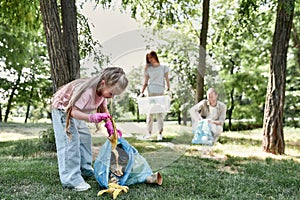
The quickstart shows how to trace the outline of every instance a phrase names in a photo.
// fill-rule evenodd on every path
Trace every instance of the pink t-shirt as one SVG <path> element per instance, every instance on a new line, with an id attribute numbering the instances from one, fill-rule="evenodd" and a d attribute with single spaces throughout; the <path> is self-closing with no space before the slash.
<path id="1" fill-rule="evenodd" d="M 96 94 L 96 88 L 91 88 L 93 87 L 86 89 L 82 94 L 80 98 L 75 102 L 74 106 L 75 106 L 83 112 L 89 113 L 90 112 L 94 111 L 102 104 L 103 108 L 107 106 L 107 99 L 103 97 Z M 84 81 L 84 79 L 78 79 L 76 80 L 71 82 L 65 85 L 56 92 L 52 100 L 52 107 L 55 108 L 62 109 L 66 109 L 73 93 L 74 89 Z"/>

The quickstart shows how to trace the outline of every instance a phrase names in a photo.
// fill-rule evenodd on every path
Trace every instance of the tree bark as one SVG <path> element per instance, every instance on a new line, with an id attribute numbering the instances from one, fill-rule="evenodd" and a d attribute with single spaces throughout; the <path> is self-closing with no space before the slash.
<path id="1" fill-rule="evenodd" d="M 28 101 L 26 112 L 25 119 L 24 123 L 27 123 L 27 121 L 29 118 L 30 111 L 30 107 L 32 103 L 32 100 L 34 91 L 34 87 L 32 86 L 31 85 L 30 95 L 30 99 Z"/>
<path id="2" fill-rule="evenodd" d="M 235 100 L 234 96 L 235 92 L 235 88 L 233 87 L 230 92 L 230 107 L 228 109 L 228 121 L 229 121 L 228 125 L 228 129 L 231 130 L 232 128 L 232 116 L 235 106 Z M 230 61 L 232 65 L 230 69 L 230 75 L 234 76 L 235 64 L 234 60 L 230 59 Z"/>
<path id="3" fill-rule="evenodd" d="M 263 137 L 263 150 L 275 154 L 285 154 L 285 148 L 283 128 L 283 122 L 284 100 L 285 95 L 286 73 L 287 53 L 289 40 L 292 24 L 293 15 L 294 9 L 294 0 L 279 0 L 278 4 L 276 22 L 272 45 L 270 69 L 268 86 L 266 98 L 265 110 L 264 114 Z"/>
<path id="4" fill-rule="evenodd" d="M 228 110 L 228 121 L 229 121 L 228 125 L 228 129 L 231 130 L 232 128 L 232 116 L 235 105 L 234 94 L 234 88 L 232 88 L 230 92 L 230 106 Z"/>
<path id="5" fill-rule="evenodd" d="M 80 61 L 79 51 L 78 36 L 77 25 L 77 21 L 75 0 L 61 0 L 62 12 L 63 35 L 64 46 L 66 51 L 67 58 L 67 62 L 69 67 L 70 74 L 71 76 L 69 81 L 74 80 L 80 77 L 80 66 L 79 59 Z"/>
<path id="6" fill-rule="evenodd" d="M 0 102 L 0 122 L 2 122 L 3 121 L 2 116 L 2 104 Z"/>
<path id="7" fill-rule="evenodd" d="M 57 4 L 56 0 L 40 0 L 40 5 L 43 21 L 45 31 L 49 57 L 51 66 L 51 73 L 53 84 L 53 90 L 54 92 L 61 86 L 65 84 L 69 81 L 68 77 L 70 73 L 67 63 L 67 58 L 63 43 L 63 40 L 61 28 Z"/>
<path id="8" fill-rule="evenodd" d="M 195 103 L 197 103 L 203 99 L 204 93 L 204 82 L 206 63 L 206 52 L 207 34 L 208 30 L 209 14 L 209 10 L 210 0 L 204 0 L 203 3 L 203 10 L 202 25 L 200 37 L 199 54 L 199 66 L 197 72 L 198 72 L 196 78 L 196 96 Z"/>
<path id="9" fill-rule="evenodd" d="M 18 72 L 18 77 L 13 87 L 9 97 L 6 109 L 4 120 L 5 123 L 7 123 L 8 119 L 12 106 L 13 102 L 13 98 L 20 83 L 21 77 L 21 72 Z"/>

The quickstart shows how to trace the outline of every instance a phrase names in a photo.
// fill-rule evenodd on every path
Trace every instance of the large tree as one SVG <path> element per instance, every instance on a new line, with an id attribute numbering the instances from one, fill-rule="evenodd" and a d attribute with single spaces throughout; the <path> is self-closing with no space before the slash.
<path id="1" fill-rule="evenodd" d="M 61 86 L 75 79 L 80 77 L 79 52 L 78 40 L 77 21 L 77 13 L 76 9 L 75 0 L 61 1 L 61 9 L 58 9 L 58 5 L 56 0 L 40 0 L 40 5 L 43 21 L 46 36 L 48 51 L 51 67 L 51 73 L 53 84 L 53 90 L 55 91 Z M 61 10 L 61 16 L 59 13 Z"/>
<path id="2" fill-rule="evenodd" d="M 195 103 L 196 103 L 203 99 L 204 95 L 204 82 L 206 66 L 206 51 L 207 37 L 209 21 L 209 10 L 210 0 L 203 0 L 202 24 L 201 31 L 199 39 L 200 42 L 199 47 L 199 63 L 197 72 L 196 91 Z"/>
<path id="3" fill-rule="evenodd" d="M 264 151 L 269 152 L 276 154 L 284 154 L 285 150 L 284 136 L 283 131 L 283 117 L 284 103 L 285 93 L 286 77 L 287 55 L 289 41 L 292 24 L 294 9 L 295 0 L 278 0 L 277 14 L 276 21 L 275 29 L 271 53 L 271 61 L 270 66 L 268 87 L 266 97 L 265 111 L 264 115 L 263 138 L 263 147 Z"/>

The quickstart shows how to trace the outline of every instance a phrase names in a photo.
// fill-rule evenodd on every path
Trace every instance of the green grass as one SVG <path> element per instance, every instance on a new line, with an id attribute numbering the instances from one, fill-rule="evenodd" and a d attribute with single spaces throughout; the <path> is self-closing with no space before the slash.
<path id="1" fill-rule="evenodd" d="M 119 195 L 117 199 L 152 199 L 220 199 L 224 200 L 241 199 L 251 200 L 258 199 L 295 200 L 300 199 L 300 129 L 292 129 L 286 128 L 286 156 L 275 156 L 261 152 L 261 129 L 237 132 L 225 132 L 218 143 L 212 148 L 210 153 L 203 152 L 203 147 L 199 145 L 191 145 L 185 149 L 184 153 L 172 162 L 160 169 L 164 179 L 163 185 L 138 184 L 129 186 L 129 193 Z M 94 178 L 86 181 L 93 187 L 89 190 L 84 192 L 77 192 L 67 189 L 63 189 L 59 180 L 56 154 L 45 150 L 40 139 L 29 139 L 27 140 L 6 141 L 0 142 L 0 199 L 38 199 L 113 199 L 108 193 L 98 198 L 99 185 Z M 165 151 L 167 147 L 162 147 L 161 142 L 149 141 L 140 141 L 133 138 L 126 139 L 142 153 L 151 152 L 154 148 L 158 151 Z M 104 138 L 94 138 L 94 145 L 99 146 L 104 142 Z M 167 136 L 166 141 L 170 142 L 174 140 L 173 136 Z"/>

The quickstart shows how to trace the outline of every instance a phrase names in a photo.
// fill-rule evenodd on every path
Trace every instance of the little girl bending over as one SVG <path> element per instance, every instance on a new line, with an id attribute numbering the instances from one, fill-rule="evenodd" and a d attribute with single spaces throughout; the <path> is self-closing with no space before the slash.
<path id="1" fill-rule="evenodd" d="M 89 122 L 96 123 L 98 129 L 98 123 L 104 120 L 107 131 L 110 137 L 114 131 L 107 105 L 107 98 L 111 98 L 122 93 L 126 88 L 128 84 L 128 81 L 122 68 L 116 67 L 107 67 L 99 75 L 88 79 L 77 79 L 61 87 L 54 95 L 52 102 L 52 119 L 56 142 L 59 172 L 60 180 L 63 186 L 67 188 L 71 188 L 77 191 L 84 191 L 89 189 L 90 185 L 86 183 L 83 177 L 90 177 L 94 175 L 94 171 L 92 167 L 92 145 L 90 132 L 85 122 Z M 121 138 L 122 132 L 117 130 Z"/>

